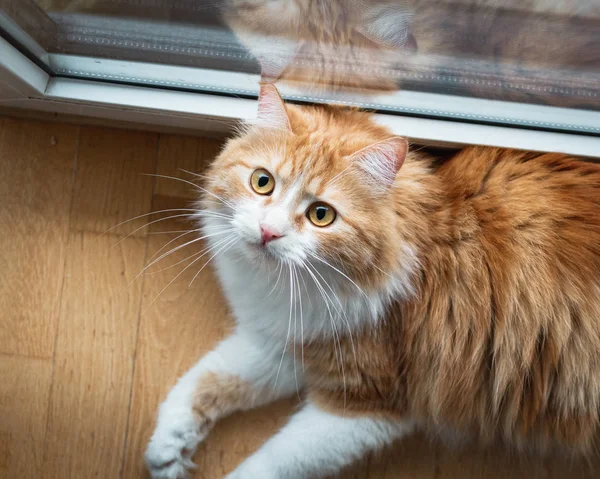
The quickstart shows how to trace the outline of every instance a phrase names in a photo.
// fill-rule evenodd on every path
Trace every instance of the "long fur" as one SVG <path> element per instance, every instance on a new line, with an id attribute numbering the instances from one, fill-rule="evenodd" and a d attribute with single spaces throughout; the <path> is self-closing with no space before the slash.
<path id="1" fill-rule="evenodd" d="M 211 170 L 211 191 L 229 200 L 244 201 L 252 195 L 235 172 L 241 162 L 258 161 L 272 168 L 273 156 L 283 155 L 274 171 L 285 171 L 286 184 L 316 185 L 315 191 L 322 195 L 331 187 L 344 224 L 334 231 L 309 231 L 318 256 L 336 266 L 367 294 L 368 302 L 352 283 L 308 256 L 299 258 L 313 263 L 334 285 L 346 304 L 377 304 L 370 317 L 362 311 L 346 311 L 353 328 L 351 339 L 340 317 L 341 355 L 334 341 L 308 320 L 304 357 L 310 393 L 319 403 L 364 413 L 379 412 L 411 416 L 437 427 L 452 427 L 489 441 L 500 437 L 515 445 L 564 446 L 585 452 L 590 449 L 600 414 L 600 167 L 568 156 L 469 146 L 438 168 L 426 154 L 409 152 L 392 188 L 384 195 L 372 188 L 358 169 L 349 168 L 347 158 L 362 148 L 390 136 L 363 113 L 329 107 L 301 108 L 287 105 L 294 134 L 282 136 L 256 131 L 230 142 Z M 268 270 L 246 266 L 222 266 L 229 261 L 225 256 L 218 263 L 242 283 L 255 281 Z M 232 304 L 238 303 L 236 287 L 229 288 Z M 328 314 L 317 300 L 316 308 L 323 317 Z M 345 377 L 341 375 L 339 356 L 343 357 Z M 253 299 L 245 299 L 243 307 L 250 307 Z M 284 294 L 283 312 L 289 306 Z M 259 290 L 250 293 L 250 298 L 259 296 Z M 300 236 L 306 225 L 298 225 Z"/>
<path id="2" fill-rule="evenodd" d="M 338 107 L 285 105 L 273 85 L 262 84 L 258 120 L 229 141 L 208 172 L 196 214 L 209 241 L 210 255 L 237 322 L 236 331 L 183 376 L 164 402 L 145 457 L 155 478 L 183 477 L 193 451 L 218 419 L 236 410 L 254 407 L 306 389 L 308 404 L 273 438 L 238 468 L 229 479 L 322 477 L 416 428 L 436 435 L 442 432 L 488 444 L 499 440 L 516 449 L 584 455 L 593 451 L 600 427 L 600 165 L 564 155 L 468 146 L 444 162 L 406 146 L 406 141 L 374 123 L 367 113 Z M 337 219 L 327 227 L 313 226 L 306 214 L 314 201 L 328 202 L 337 212 Z M 250 178 L 256 169 L 269 170 L 275 184 L 271 195 L 258 195 L 252 188 Z M 260 237 L 264 225 L 280 237 L 266 244 Z"/>

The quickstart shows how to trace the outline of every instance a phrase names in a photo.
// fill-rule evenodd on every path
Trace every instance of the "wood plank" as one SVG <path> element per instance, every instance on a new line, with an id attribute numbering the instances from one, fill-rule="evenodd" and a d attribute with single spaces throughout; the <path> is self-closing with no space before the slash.
<path id="1" fill-rule="evenodd" d="M 0 356 L 0 418 L 0 477 L 9 478 L 34 478 L 45 477 L 42 462 L 49 394 L 52 370 L 52 361 L 47 359 L 36 359 L 11 356 Z"/>
<path id="2" fill-rule="evenodd" d="M 399 441 L 391 447 L 379 454 L 375 454 L 367 459 L 368 471 L 364 474 L 356 475 L 356 478 L 381 479 L 392 479 L 400 477 L 404 479 L 430 479 L 437 478 L 436 472 L 437 460 L 437 453 L 435 445 L 426 440 L 420 435 L 415 435 Z"/>
<path id="3" fill-rule="evenodd" d="M 163 134 L 164 135 L 160 135 L 159 146 L 159 154 L 157 168 L 157 174 L 190 180 L 194 178 L 187 174 L 181 170 L 188 170 L 196 173 L 198 153 L 201 148 L 201 142 L 198 138 Z M 178 197 L 183 198 L 196 199 L 197 195 L 197 191 L 190 185 L 175 180 L 164 178 L 157 178 L 155 192 L 156 195 Z"/>
<path id="4" fill-rule="evenodd" d="M 224 146 L 224 141 L 221 139 L 210 139 L 206 138 L 201 140 L 201 149 L 199 150 L 199 154 L 197 158 L 197 163 L 196 167 L 199 173 L 204 170 L 213 162 L 216 157 L 220 153 Z"/>
<path id="5" fill-rule="evenodd" d="M 150 210 L 153 178 L 139 174 L 156 171 L 157 135 L 124 132 L 116 130 L 84 128 L 81 134 L 81 143 L 70 233 L 56 352 L 54 377 L 44 458 L 47 478 L 119 477 L 122 464 L 138 325 L 141 296 L 141 282 L 130 283 L 143 266 L 146 252 L 146 238 L 135 235 L 115 244 L 115 236 L 98 234 L 120 221 Z"/>
<path id="6" fill-rule="evenodd" d="M 52 357 L 54 345 L 63 273 L 77 139 L 79 127 L 3 118 L 0 122 L 0 167 L 2 178 L 0 182 L 0 267 L 0 309 L 2 313 L 0 324 L 0 353 L 46 358 Z"/>
<path id="7" fill-rule="evenodd" d="M 105 233 L 110 229 L 111 234 L 128 234 L 144 223 L 144 219 L 127 223 L 120 227 L 112 229 L 116 225 L 140 215 L 150 212 L 152 193 L 154 178 L 150 175 L 155 173 L 158 138 L 156 134 L 105 128 L 89 127 L 82 127 L 78 159 L 78 170 L 74 190 L 71 230 Z M 134 235 L 145 236 L 146 228 L 137 231 Z"/>
<path id="8" fill-rule="evenodd" d="M 114 240 L 108 236 L 100 238 L 95 233 L 73 232 L 70 237 L 56 354 L 45 455 L 46 478 L 118 477 L 121 465 L 130 396 L 130 391 L 139 314 L 141 283 L 128 284 L 142 267 L 145 253 L 145 239 L 132 237 L 113 248 Z"/>

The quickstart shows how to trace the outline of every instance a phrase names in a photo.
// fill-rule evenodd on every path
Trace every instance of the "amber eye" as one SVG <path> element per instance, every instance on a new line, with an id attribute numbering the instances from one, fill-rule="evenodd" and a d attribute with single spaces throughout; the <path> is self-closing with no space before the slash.
<path id="1" fill-rule="evenodd" d="M 263 195 L 269 195 L 273 192 L 275 185 L 274 179 L 271 174 L 267 171 L 263 169 L 259 169 L 254 171 L 251 177 L 250 182 L 252 189 L 257 193 Z"/>
<path id="2" fill-rule="evenodd" d="M 328 226 L 333 223 L 337 215 L 335 209 L 329 205 L 323 202 L 317 202 L 312 204 L 309 208 L 307 212 L 307 216 L 310 221 L 315 225 L 319 227 L 324 227 Z"/>

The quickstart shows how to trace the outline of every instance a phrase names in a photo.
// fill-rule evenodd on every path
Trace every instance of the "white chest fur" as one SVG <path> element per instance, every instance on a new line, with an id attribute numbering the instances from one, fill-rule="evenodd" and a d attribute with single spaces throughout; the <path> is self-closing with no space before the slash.
<path id="1" fill-rule="evenodd" d="M 376 320 L 382 308 L 382 301 L 377 297 L 367 297 L 356 286 L 356 294 L 344 295 L 331 277 L 324 271 L 319 271 L 316 267 L 310 272 L 298 268 L 294 270 L 287 266 L 259 265 L 232 252 L 218 257 L 215 264 L 219 278 L 239 326 L 279 341 L 299 341 L 319 337 L 331 337 L 335 335 L 345 335 L 367 322 Z"/>

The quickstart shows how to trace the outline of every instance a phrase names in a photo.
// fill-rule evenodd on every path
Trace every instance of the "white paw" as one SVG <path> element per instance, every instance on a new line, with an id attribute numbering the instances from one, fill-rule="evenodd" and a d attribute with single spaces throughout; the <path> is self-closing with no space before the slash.
<path id="1" fill-rule="evenodd" d="M 188 477 L 188 472 L 196 467 L 191 459 L 198 445 L 208 432 L 207 428 L 203 428 L 190 410 L 185 410 L 177 414 L 172 411 L 160 415 L 157 427 L 148 445 L 145 455 L 145 461 L 153 479 L 182 479 Z"/>

